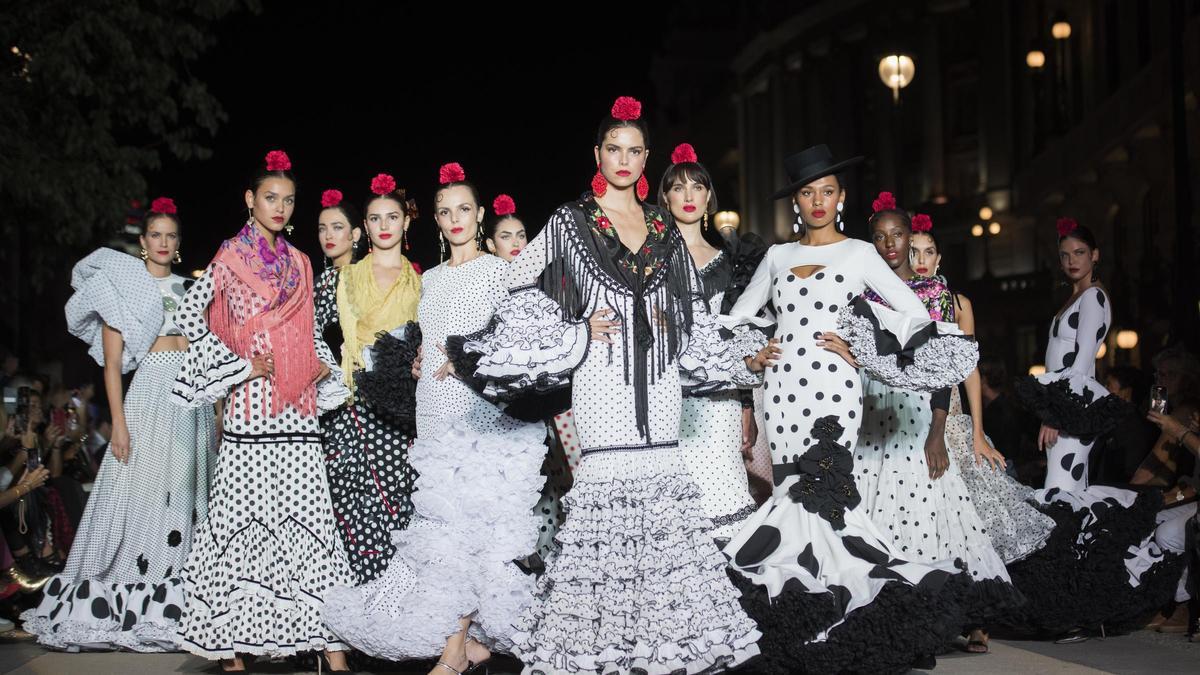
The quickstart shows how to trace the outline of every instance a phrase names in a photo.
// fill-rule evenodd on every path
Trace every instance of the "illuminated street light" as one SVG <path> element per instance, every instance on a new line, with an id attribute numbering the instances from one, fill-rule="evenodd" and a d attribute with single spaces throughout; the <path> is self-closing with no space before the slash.
<path id="1" fill-rule="evenodd" d="M 975 224 L 971 229 L 971 233 L 973 237 L 982 237 L 984 230 L 982 224 Z"/>
<path id="2" fill-rule="evenodd" d="M 991 222 L 988 226 L 988 232 L 992 235 L 998 235 L 1001 230 L 1001 226 L 999 222 Z"/>
<path id="3" fill-rule="evenodd" d="M 915 75 L 915 64 L 911 57 L 901 54 L 894 54 L 883 57 L 880 61 L 878 70 L 882 82 L 893 91 L 894 101 L 898 102 L 900 90 L 908 85 L 913 79 Z"/>
<path id="4" fill-rule="evenodd" d="M 993 216 L 993 210 L 988 206 L 982 206 L 979 211 L 979 219 L 986 221 L 990 220 Z"/>

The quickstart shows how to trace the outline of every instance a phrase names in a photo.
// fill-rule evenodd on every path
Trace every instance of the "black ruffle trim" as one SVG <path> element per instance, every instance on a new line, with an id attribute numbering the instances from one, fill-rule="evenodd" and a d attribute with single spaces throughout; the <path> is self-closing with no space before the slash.
<path id="1" fill-rule="evenodd" d="M 1071 391 L 1068 380 L 1062 379 L 1045 386 L 1032 375 L 1016 380 L 1015 390 L 1021 402 L 1047 426 L 1057 429 L 1061 433 L 1087 442 L 1114 429 L 1133 409 L 1128 403 L 1111 394 L 1092 401 Z"/>
<path id="2" fill-rule="evenodd" d="M 972 628 L 985 628 L 1020 610 L 1027 602 L 1026 596 L 1012 584 L 995 578 L 975 580 L 969 588 L 964 602 L 965 612 L 965 626 Z"/>
<path id="3" fill-rule="evenodd" d="M 730 239 L 726 251 L 732 262 L 732 274 L 723 298 L 721 310 L 723 314 L 728 314 L 751 280 L 753 275 L 768 249 L 766 242 L 760 237 L 752 233 L 741 235 L 734 233 Z"/>
<path id="4" fill-rule="evenodd" d="M 359 400 L 382 418 L 403 432 L 411 434 L 415 431 L 416 379 L 412 377 L 412 366 L 421 343 L 421 333 L 418 323 L 408 321 L 404 339 L 398 338 L 387 332 L 379 332 L 372 348 L 373 358 L 373 367 L 371 371 L 359 370 L 353 374 L 356 386 L 356 395 Z"/>
<path id="5" fill-rule="evenodd" d="M 777 598 L 769 598 L 765 588 L 754 584 L 738 573 L 730 571 L 731 580 L 742 592 L 741 604 L 763 633 L 758 643 L 763 656 L 752 663 L 753 672 L 779 674 L 905 673 L 917 658 L 941 652 L 959 633 L 964 622 L 962 609 L 971 581 L 965 572 L 951 575 L 935 589 L 926 589 L 900 582 L 888 582 L 870 604 L 852 611 L 821 643 L 810 641 L 822 630 L 837 620 L 850 597 L 837 597 L 834 593 L 808 594 L 799 581 L 789 581 Z"/>
<path id="6" fill-rule="evenodd" d="M 452 335 L 447 337 L 445 347 L 447 358 L 452 363 L 458 378 L 472 389 L 482 394 L 487 384 L 487 380 L 476 375 L 478 364 L 482 357 L 481 353 L 469 353 L 464 350 L 465 343 L 471 340 L 474 336 L 464 336 Z"/>
<path id="7" fill-rule="evenodd" d="M 1042 549 L 1008 567 L 1013 583 L 1028 599 L 1027 604 L 1002 621 L 1016 632 L 1051 637 L 1076 628 L 1096 630 L 1103 626 L 1106 633 L 1119 633 L 1139 628 L 1160 608 L 1172 599 L 1181 571 L 1179 556 L 1168 553 L 1143 574 L 1138 587 L 1130 586 L 1124 560 L 1128 547 L 1141 543 L 1156 526 L 1155 515 L 1161 507 L 1161 496 L 1156 490 L 1140 494 L 1130 508 L 1103 502 L 1092 507 L 1093 522 L 1085 528 L 1081 525 L 1089 514 L 1088 509 L 1072 510 L 1064 501 L 1038 507 L 1056 521 L 1056 526 Z"/>

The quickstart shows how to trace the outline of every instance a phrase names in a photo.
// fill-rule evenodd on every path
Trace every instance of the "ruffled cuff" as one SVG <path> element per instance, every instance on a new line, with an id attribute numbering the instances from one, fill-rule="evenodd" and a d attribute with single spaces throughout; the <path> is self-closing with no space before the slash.
<path id="1" fill-rule="evenodd" d="M 569 375 L 587 356 L 591 335 L 587 320 L 572 322 L 562 321 L 559 305 L 537 288 L 529 288 L 513 294 L 500 303 L 490 331 L 456 340 L 453 336 L 447 342 L 459 374 L 477 380 L 475 387 L 492 400 L 507 400 L 527 391 L 546 392 L 569 384 Z"/>
<path id="2" fill-rule="evenodd" d="M 849 344 L 850 350 L 861 368 L 872 378 L 890 386 L 917 391 L 933 392 L 963 382 L 975 367 L 978 359 L 978 344 L 962 335 L 954 325 L 930 320 L 914 321 L 909 317 L 859 297 L 839 312 L 837 333 Z"/>
<path id="3" fill-rule="evenodd" d="M 190 343 L 172 390 L 172 399 L 178 405 L 194 408 L 213 404 L 225 397 L 231 388 L 249 378 L 253 369 L 251 362 L 236 355 L 210 331 L 200 339 Z"/>
<path id="4" fill-rule="evenodd" d="M 1025 406 L 1039 418 L 1042 423 L 1057 430 L 1061 433 L 1087 442 L 1116 428 L 1126 416 L 1132 413 L 1132 407 L 1117 396 L 1107 393 L 1099 398 L 1095 397 L 1095 392 L 1108 392 L 1105 388 L 1093 379 L 1082 375 L 1065 372 L 1061 373 L 1047 373 L 1038 377 L 1028 376 L 1018 380 L 1015 389 L 1018 396 Z"/>
<path id="5" fill-rule="evenodd" d="M 754 387 L 761 384 L 763 375 L 750 370 L 746 364 L 745 359 L 753 356 L 767 344 L 766 334 L 751 325 L 743 324 L 727 329 L 733 337 L 723 338 L 719 329 L 720 323 L 715 315 L 704 313 L 695 313 L 693 321 L 693 327 L 686 350 L 680 356 L 678 362 L 683 390 L 686 395 L 705 395 L 725 390 Z"/>
<path id="6" fill-rule="evenodd" d="M 377 336 L 374 345 L 364 350 L 364 360 L 365 368 L 354 373 L 357 395 L 364 404 L 393 424 L 404 430 L 415 429 L 416 381 L 412 375 L 412 367 L 422 340 L 422 335 L 419 325 L 413 321 Z"/>

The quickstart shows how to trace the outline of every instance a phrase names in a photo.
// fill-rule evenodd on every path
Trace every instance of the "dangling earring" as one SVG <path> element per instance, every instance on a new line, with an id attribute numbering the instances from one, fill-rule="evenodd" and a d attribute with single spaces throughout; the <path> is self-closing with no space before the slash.
<path id="1" fill-rule="evenodd" d="M 324 270 L 328 270 L 331 264 L 330 259 L 328 256 L 324 256 Z"/>
<path id="2" fill-rule="evenodd" d="M 249 225 L 253 225 L 253 221 L 254 222 L 252 209 L 248 208 L 248 219 L 246 224 Z"/>
<path id="3" fill-rule="evenodd" d="M 802 229 L 802 220 L 800 214 L 800 209 L 798 205 L 793 201 L 793 210 L 796 215 L 796 218 L 793 224 L 793 232 L 797 234 L 801 233 Z"/>
<path id="4" fill-rule="evenodd" d="M 293 232 L 294 226 L 289 223 L 285 226 L 286 234 L 290 237 Z"/>
<path id="5" fill-rule="evenodd" d="M 445 241 L 443 235 L 439 228 L 439 262 L 444 261 L 445 257 Z"/>
<path id="6" fill-rule="evenodd" d="M 148 258 L 148 252 L 145 248 L 141 248 L 140 253 L 140 258 L 145 262 Z"/>
<path id="7" fill-rule="evenodd" d="M 636 192 L 637 196 L 640 201 L 645 201 L 649 192 L 649 186 L 647 180 L 643 172 L 643 174 L 638 180 L 636 184 Z"/>
<path id="8" fill-rule="evenodd" d="M 838 202 L 836 209 L 837 212 L 836 217 L 836 227 L 839 232 L 844 231 L 844 224 L 842 218 L 842 214 L 844 206 L 842 202 Z"/>
<path id="9" fill-rule="evenodd" d="M 407 231 L 406 227 L 402 232 L 402 250 L 410 250 L 410 245 L 407 241 L 406 237 Z"/>
<path id="10" fill-rule="evenodd" d="M 599 168 L 599 164 L 597 164 L 597 169 L 596 173 L 592 179 L 591 184 L 592 192 L 595 197 L 603 197 L 607 191 L 608 183 Z"/>
<path id="11" fill-rule="evenodd" d="M 178 264 L 182 263 L 181 252 L 177 249 L 173 262 L 176 264 Z"/>
<path id="12" fill-rule="evenodd" d="M 477 231 L 475 239 L 477 244 L 477 249 L 482 251 L 486 250 L 483 244 L 482 229 L 481 225 L 477 223 Z"/>
<path id="13" fill-rule="evenodd" d="M 703 230 L 708 231 L 708 215 L 706 211 L 702 217 L 702 226 Z"/>

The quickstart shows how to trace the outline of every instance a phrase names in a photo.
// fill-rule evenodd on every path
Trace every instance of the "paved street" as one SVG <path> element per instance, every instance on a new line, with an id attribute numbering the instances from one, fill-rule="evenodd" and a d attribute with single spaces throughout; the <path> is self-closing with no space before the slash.
<path id="1" fill-rule="evenodd" d="M 993 640 L 991 655 L 978 656 L 955 653 L 940 657 L 936 675 L 1003 673 L 1075 675 L 1106 673 L 1135 674 L 1200 673 L 1200 644 L 1188 643 L 1184 637 L 1143 631 L 1130 635 L 1069 645 L 1007 640 Z M 47 652 L 26 639 L 15 638 L 11 634 L 0 638 L 0 672 L 27 675 L 87 674 L 92 675 L 125 675 L 132 673 L 219 673 L 217 664 L 184 654 L 149 655 L 118 653 L 86 654 L 68 654 Z M 284 663 L 256 664 L 253 672 L 276 674 L 313 671 L 297 670 Z M 428 671 L 423 668 L 394 668 L 359 672 L 409 674 L 418 675 Z M 520 672 L 515 662 L 506 661 L 494 665 L 489 671 L 494 674 Z M 752 673 L 754 669 L 749 668 L 739 672 Z"/>

